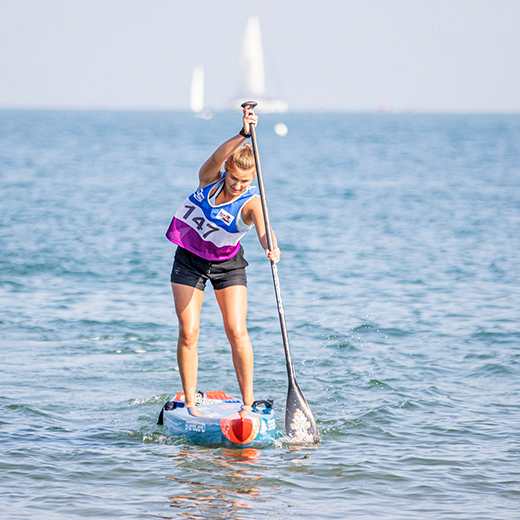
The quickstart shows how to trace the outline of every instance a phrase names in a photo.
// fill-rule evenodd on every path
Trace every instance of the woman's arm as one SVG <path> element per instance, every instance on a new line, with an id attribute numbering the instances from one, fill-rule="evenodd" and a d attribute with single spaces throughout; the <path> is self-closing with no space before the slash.
<path id="1" fill-rule="evenodd" d="M 246 225 L 250 225 L 254 223 L 260 243 L 267 255 L 269 259 L 275 263 L 279 263 L 281 252 L 277 245 L 277 239 L 271 226 L 271 234 L 273 242 L 273 250 L 269 250 L 265 222 L 260 198 L 255 197 L 247 202 L 242 209 L 242 219 Z"/>
<path id="2" fill-rule="evenodd" d="M 215 151 L 206 161 L 199 170 L 199 189 L 219 179 L 220 177 L 220 173 L 226 159 L 245 141 L 244 137 L 238 134 L 228 140 L 218 147 Z"/>
<path id="3" fill-rule="evenodd" d="M 206 161 L 199 170 L 199 188 L 203 187 L 219 179 L 221 170 L 227 158 L 238 148 L 243 144 L 246 138 L 238 134 L 221 144 L 210 157 Z M 257 124 L 258 118 L 250 107 L 244 107 L 243 120 L 243 126 L 245 134 L 250 134 L 250 123 Z"/>

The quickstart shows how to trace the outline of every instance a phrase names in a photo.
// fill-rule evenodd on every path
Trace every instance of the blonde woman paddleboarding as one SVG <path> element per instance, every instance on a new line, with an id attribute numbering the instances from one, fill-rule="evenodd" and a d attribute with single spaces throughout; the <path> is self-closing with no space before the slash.
<path id="1" fill-rule="evenodd" d="M 243 112 L 243 126 L 240 132 L 220 145 L 200 168 L 198 189 L 180 205 L 166 233 L 167 238 L 177 245 L 171 276 L 171 282 L 179 328 L 177 358 L 185 399 L 185 407 L 195 407 L 198 365 L 197 345 L 199 336 L 200 316 L 206 282 L 210 281 L 214 288 L 216 298 L 222 314 L 225 331 L 232 350 L 232 357 L 245 410 L 249 410 L 254 401 L 253 384 L 253 348 L 246 328 L 247 298 L 246 262 L 240 240 L 254 225 L 261 245 L 272 262 L 277 263 L 280 258 L 280 251 L 274 238 L 273 248 L 269 249 L 259 190 L 251 185 L 256 176 L 255 160 L 252 148 L 245 140 L 250 136 L 252 126 L 259 122 L 251 106 L 245 106 Z"/>

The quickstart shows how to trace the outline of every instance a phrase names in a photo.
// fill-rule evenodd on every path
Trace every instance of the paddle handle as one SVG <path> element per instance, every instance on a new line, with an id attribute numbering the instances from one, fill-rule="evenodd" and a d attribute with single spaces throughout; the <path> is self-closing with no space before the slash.
<path id="1" fill-rule="evenodd" d="M 289 343 L 280 283 L 276 263 L 271 261 L 271 267 L 277 304 L 279 318 L 284 348 L 288 375 L 290 381 L 295 383 L 295 375 Z M 268 247 L 270 251 L 274 249 L 274 244 L 271 229 L 265 189 L 256 133 L 256 128 L 254 124 L 250 124 L 251 137 L 254 155 L 258 184 L 265 224 Z M 253 101 L 243 103 L 242 107 L 249 106 L 253 108 L 258 104 Z"/>

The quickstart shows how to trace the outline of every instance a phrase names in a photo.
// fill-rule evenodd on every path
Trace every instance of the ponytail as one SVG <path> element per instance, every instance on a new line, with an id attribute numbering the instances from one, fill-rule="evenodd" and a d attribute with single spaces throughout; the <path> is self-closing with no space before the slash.
<path id="1" fill-rule="evenodd" d="M 237 149 L 229 156 L 225 162 L 224 168 L 227 172 L 228 167 L 235 167 L 241 170 L 249 170 L 255 167 L 254 155 L 252 147 L 250 143 L 246 143 Z"/>

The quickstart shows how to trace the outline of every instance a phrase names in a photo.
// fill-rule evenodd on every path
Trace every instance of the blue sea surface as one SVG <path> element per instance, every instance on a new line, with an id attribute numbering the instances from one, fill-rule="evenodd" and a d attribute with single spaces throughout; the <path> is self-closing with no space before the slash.
<path id="1" fill-rule="evenodd" d="M 219 144 L 241 128 L 240 114 L 218 113 L 209 121 L 178 112 L 0 111 L 0 510 L 2 519 L 156 518 L 273 519 L 511 519 L 520 516 L 520 115 L 335 114 L 293 114 L 260 116 L 258 135 L 271 219 L 283 254 L 279 270 L 290 341 L 298 381 L 316 417 L 323 441 L 318 446 L 295 446 L 282 440 L 263 450 L 200 447 L 182 438 L 168 437 L 156 423 L 161 406 L 181 388 L 175 353 L 177 329 L 169 281 L 174 246 L 163 236 L 178 205 L 196 188 L 198 168 Z M 248 258 L 249 296 L 248 328 L 255 350 L 255 394 L 258 399 L 273 398 L 281 431 L 287 384 L 285 362 L 269 263 L 253 231 L 242 241 Z M 212 289 L 208 286 L 201 318 L 199 388 L 239 394 L 228 345 Z M 286 138 L 278 137 L 272 129 L 280 121 L 290 128 Z"/>

